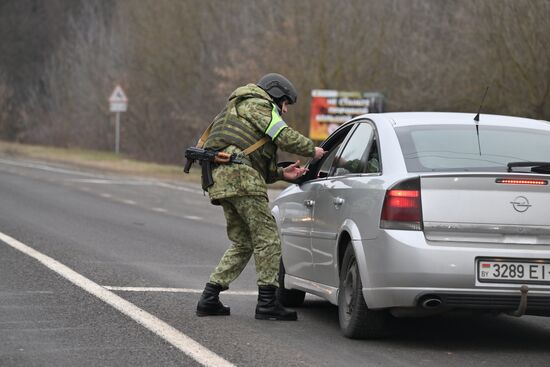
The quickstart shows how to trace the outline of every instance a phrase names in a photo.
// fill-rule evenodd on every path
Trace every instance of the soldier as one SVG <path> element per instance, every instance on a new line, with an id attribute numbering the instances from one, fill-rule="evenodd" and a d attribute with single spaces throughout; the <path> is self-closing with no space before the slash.
<path id="1" fill-rule="evenodd" d="M 281 255 L 281 245 L 276 224 L 268 205 L 267 184 L 280 180 L 292 181 L 304 174 L 306 170 L 299 166 L 299 161 L 283 169 L 277 166 L 277 148 L 306 157 L 321 158 L 325 152 L 322 148 L 316 147 L 312 141 L 288 126 L 281 117 L 297 99 L 297 93 L 291 82 L 280 74 L 272 73 L 262 77 L 256 85 L 250 84 L 237 88 L 230 96 L 227 105 L 215 118 L 204 147 L 230 153 L 241 154 L 244 164 L 219 164 L 212 171 L 214 184 L 208 188 L 209 197 L 213 204 L 222 206 L 226 220 L 228 237 L 233 243 L 225 253 L 207 283 L 197 306 L 196 315 L 201 316 L 230 314 L 230 308 L 220 302 L 218 293 L 229 288 L 230 283 L 238 277 L 250 259 L 254 255 L 259 292 L 255 318 L 267 320 L 297 320 L 297 313 L 284 308 L 275 298 L 278 285 L 278 272 Z M 242 151 L 267 136 L 261 147 L 248 155 L 243 155 Z"/>

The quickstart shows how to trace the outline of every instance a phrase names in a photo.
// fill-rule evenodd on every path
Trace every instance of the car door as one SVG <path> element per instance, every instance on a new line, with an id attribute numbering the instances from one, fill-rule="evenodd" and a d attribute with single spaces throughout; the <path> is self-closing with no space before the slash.
<path id="1" fill-rule="evenodd" d="M 337 155 L 347 134 L 354 125 L 345 125 L 338 129 L 321 145 L 327 152 L 322 159 L 316 162 L 311 162 L 308 166 L 308 172 L 302 179 L 300 184 L 295 186 L 282 198 L 277 199 L 277 205 L 279 209 L 281 220 L 280 224 L 283 243 L 282 254 L 286 273 L 304 279 L 313 280 L 313 259 L 311 251 L 311 232 L 315 206 L 316 191 L 322 187 L 321 183 L 328 177 L 333 161 Z"/>
<path id="2" fill-rule="evenodd" d="M 365 176 L 377 176 L 380 171 L 377 154 L 378 150 L 374 126 L 369 121 L 361 121 L 350 133 L 341 152 L 333 162 L 329 175 L 320 185 L 316 191 L 315 206 L 311 235 L 312 239 L 313 272 L 315 281 L 326 285 L 338 287 L 337 252 L 337 239 L 341 227 L 345 220 L 350 218 L 369 198 L 364 195 L 357 195 L 356 191 L 366 184 L 361 178 Z"/>
<path id="3" fill-rule="evenodd" d="M 340 131 L 336 132 L 321 145 L 327 152 L 322 159 L 317 162 L 312 162 L 308 167 L 309 171 L 300 184 L 289 189 L 283 198 L 277 199 L 280 221 L 280 231 L 283 243 L 282 254 L 286 273 L 304 279 L 313 280 L 313 260 L 311 250 L 311 233 L 315 204 L 316 191 L 321 187 L 319 183 L 326 179 L 332 166 L 332 162 L 340 148 L 342 142 L 351 127 L 343 127 Z"/>
<path id="4" fill-rule="evenodd" d="M 310 233 L 311 229 L 312 213 L 313 207 L 308 203 L 313 201 L 314 197 L 309 184 L 305 184 L 302 186 L 297 186 L 292 188 L 290 192 L 285 193 L 284 198 L 277 199 L 277 206 L 282 244 L 282 256 L 286 273 L 299 278 L 311 280 L 313 276 Z"/>

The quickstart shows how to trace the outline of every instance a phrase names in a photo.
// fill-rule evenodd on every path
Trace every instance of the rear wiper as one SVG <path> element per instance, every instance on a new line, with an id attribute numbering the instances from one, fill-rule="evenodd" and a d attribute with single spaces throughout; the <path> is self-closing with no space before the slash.
<path id="1" fill-rule="evenodd" d="M 508 172 L 512 172 L 513 167 L 531 167 L 531 172 L 547 174 L 550 174 L 550 162 L 510 162 L 507 164 L 508 170 Z"/>

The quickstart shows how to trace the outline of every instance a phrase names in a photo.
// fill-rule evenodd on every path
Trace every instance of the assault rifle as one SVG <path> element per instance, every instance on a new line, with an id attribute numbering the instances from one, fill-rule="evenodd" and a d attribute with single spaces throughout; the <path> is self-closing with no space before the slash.
<path id="1" fill-rule="evenodd" d="M 212 170 L 212 163 L 219 164 L 235 163 L 239 164 L 243 163 L 239 156 L 234 153 L 232 154 L 213 150 L 190 147 L 185 152 L 186 162 L 184 168 L 184 173 L 189 173 L 192 164 L 196 161 L 200 162 L 202 169 L 202 188 L 204 190 L 213 185 Z"/>

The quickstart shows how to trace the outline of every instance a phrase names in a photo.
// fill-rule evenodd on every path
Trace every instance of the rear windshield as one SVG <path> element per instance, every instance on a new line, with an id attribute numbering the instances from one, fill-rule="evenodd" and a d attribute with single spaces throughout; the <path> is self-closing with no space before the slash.
<path id="1" fill-rule="evenodd" d="M 508 162 L 533 161 L 550 161 L 550 131 L 546 130 L 488 126 L 479 125 L 479 143 L 477 137 L 475 125 L 470 126 L 462 125 L 436 125 L 410 126 L 395 128 L 404 156 L 408 172 L 445 171 L 505 171 Z"/>

